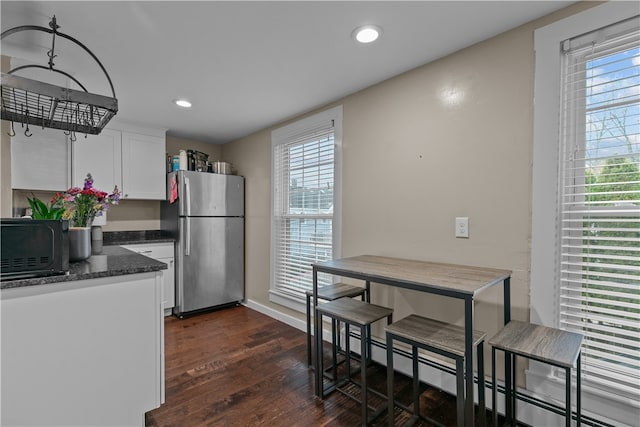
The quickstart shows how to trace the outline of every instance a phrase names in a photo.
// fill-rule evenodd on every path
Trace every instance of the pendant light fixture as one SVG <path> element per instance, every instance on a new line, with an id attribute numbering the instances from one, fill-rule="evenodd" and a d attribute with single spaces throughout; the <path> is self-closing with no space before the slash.
<path id="1" fill-rule="evenodd" d="M 52 34 L 51 49 L 47 52 L 48 62 L 46 66 L 35 64 L 18 66 L 1 75 L 1 119 L 13 122 L 10 135 L 15 134 L 14 123 L 26 125 L 25 135 L 30 136 L 29 125 L 63 130 L 74 141 L 76 132 L 87 134 L 98 134 L 118 111 L 118 104 L 112 82 L 106 70 L 99 60 L 89 49 L 76 39 L 58 31 L 59 26 L 54 15 L 49 24 L 49 28 L 29 25 L 15 27 L 1 33 L 1 39 L 22 31 L 38 31 Z M 111 96 L 90 93 L 80 81 L 67 72 L 56 68 L 54 62 L 56 36 L 70 41 L 81 48 L 94 59 L 106 78 L 111 89 Z M 26 69 L 43 69 L 63 75 L 74 82 L 81 90 L 71 89 L 19 76 L 14 73 Z"/>

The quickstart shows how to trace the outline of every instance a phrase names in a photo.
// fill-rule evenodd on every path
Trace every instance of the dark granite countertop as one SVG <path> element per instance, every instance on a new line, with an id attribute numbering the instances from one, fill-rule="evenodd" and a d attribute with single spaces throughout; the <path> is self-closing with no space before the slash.
<path id="1" fill-rule="evenodd" d="M 144 230 L 140 231 L 127 231 L 105 232 L 103 234 L 103 243 L 105 246 L 110 245 L 117 245 L 136 244 L 151 243 L 176 242 L 174 237 L 170 232 L 163 230 Z"/>
<path id="2" fill-rule="evenodd" d="M 69 263 L 70 273 L 66 275 L 58 275 L 34 278 L 20 279 L 4 281 L 0 281 L 0 289 L 5 289 L 46 284 L 116 276 L 157 271 L 167 269 L 166 264 L 117 246 L 105 246 L 100 255 L 93 255 L 85 261 Z"/>

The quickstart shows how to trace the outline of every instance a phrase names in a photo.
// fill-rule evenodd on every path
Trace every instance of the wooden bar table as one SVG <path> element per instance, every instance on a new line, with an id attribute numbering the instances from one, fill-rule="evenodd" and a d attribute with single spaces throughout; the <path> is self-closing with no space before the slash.
<path id="1" fill-rule="evenodd" d="M 511 271 L 496 269 L 393 258 L 369 255 L 361 255 L 353 257 L 332 260 L 313 264 L 313 276 L 314 312 L 317 305 L 318 272 L 367 281 L 367 288 L 371 282 L 440 295 L 463 300 L 464 304 L 465 354 L 465 426 L 474 426 L 473 350 L 474 298 L 482 291 L 496 285 L 502 284 L 504 289 L 504 325 L 510 321 L 510 283 Z M 318 342 L 320 323 L 318 314 L 314 314 L 314 327 L 316 343 L 314 365 L 322 355 L 322 345 Z M 315 394 L 320 397 L 323 384 L 322 373 L 315 368 Z M 510 367 L 505 366 L 505 375 L 510 377 Z M 511 383 L 505 376 L 507 385 Z"/>

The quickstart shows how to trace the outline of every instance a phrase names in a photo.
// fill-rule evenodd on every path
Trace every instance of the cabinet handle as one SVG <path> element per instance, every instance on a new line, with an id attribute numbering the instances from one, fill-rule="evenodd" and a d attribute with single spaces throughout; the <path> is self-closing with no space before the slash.
<path id="1" fill-rule="evenodd" d="M 142 254 L 148 254 L 153 252 L 152 250 L 149 250 L 140 252 Z"/>

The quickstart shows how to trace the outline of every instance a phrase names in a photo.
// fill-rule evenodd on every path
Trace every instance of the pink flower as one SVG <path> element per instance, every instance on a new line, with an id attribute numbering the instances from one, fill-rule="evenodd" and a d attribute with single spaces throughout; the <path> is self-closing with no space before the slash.
<path id="1" fill-rule="evenodd" d="M 96 216 L 100 216 L 113 204 L 118 204 L 120 195 L 116 185 L 112 194 L 93 188 L 93 179 L 90 173 L 85 179 L 83 188 L 73 187 L 69 188 L 65 193 L 56 195 L 52 200 L 56 206 L 66 209 L 62 217 L 70 220 L 71 226 L 86 227 L 91 225 L 91 223 Z"/>

